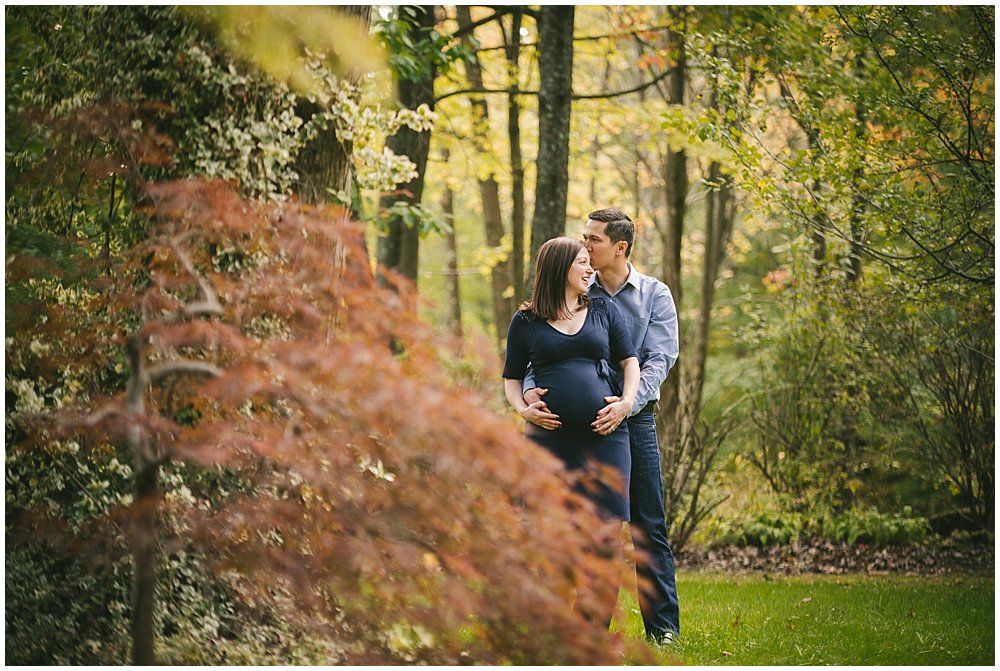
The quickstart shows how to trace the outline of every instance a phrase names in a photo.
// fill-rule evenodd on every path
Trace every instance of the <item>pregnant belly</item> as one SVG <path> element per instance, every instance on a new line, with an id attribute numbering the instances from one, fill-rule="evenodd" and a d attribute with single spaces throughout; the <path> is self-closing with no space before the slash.
<path id="1" fill-rule="evenodd" d="M 536 385 L 550 390 L 544 399 L 552 412 L 559 415 L 564 429 L 572 431 L 592 431 L 591 423 L 596 419 L 597 412 L 606 405 L 603 397 L 613 395 L 609 383 L 598 375 L 597 362 L 579 359 L 567 361 L 548 368 L 536 375 Z"/>

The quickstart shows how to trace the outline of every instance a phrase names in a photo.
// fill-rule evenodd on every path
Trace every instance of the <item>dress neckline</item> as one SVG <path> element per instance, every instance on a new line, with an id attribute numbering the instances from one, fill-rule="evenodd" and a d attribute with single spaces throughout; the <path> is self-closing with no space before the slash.
<path id="1" fill-rule="evenodd" d="M 573 337 L 579 334 L 584 328 L 588 319 L 590 310 L 588 306 L 581 309 L 586 312 L 578 330 L 573 333 L 567 333 L 554 326 L 549 320 L 545 320 L 546 325 L 561 335 L 568 337 Z"/>

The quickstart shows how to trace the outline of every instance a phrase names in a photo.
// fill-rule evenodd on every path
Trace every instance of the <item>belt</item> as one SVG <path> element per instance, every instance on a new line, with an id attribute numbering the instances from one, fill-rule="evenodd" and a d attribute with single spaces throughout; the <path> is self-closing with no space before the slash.
<path id="1" fill-rule="evenodd" d="M 636 414 L 637 415 L 645 413 L 649 413 L 656 414 L 658 407 L 658 401 L 654 399 L 650 401 L 639 410 Z"/>
<path id="2" fill-rule="evenodd" d="M 617 378 L 614 375 L 607 360 L 601 358 L 597 363 L 597 367 L 599 376 L 609 382 L 613 392 L 620 397 L 621 391 Z M 654 399 L 645 404 L 636 414 L 650 413 L 655 414 L 658 408 L 658 401 Z"/>

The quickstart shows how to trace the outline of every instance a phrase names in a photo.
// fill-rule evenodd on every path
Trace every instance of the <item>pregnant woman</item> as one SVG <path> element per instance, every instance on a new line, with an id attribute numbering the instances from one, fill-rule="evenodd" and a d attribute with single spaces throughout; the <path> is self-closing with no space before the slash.
<path id="1" fill-rule="evenodd" d="M 601 481 L 598 494 L 589 494 L 606 517 L 629 520 L 628 487 L 630 468 L 629 439 L 625 422 L 598 434 L 594 426 L 599 411 L 611 403 L 619 403 L 631 410 L 638 388 L 639 366 L 625 323 L 614 305 L 602 298 L 588 298 L 587 293 L 592 270 L 588 251 L 580 241 L 565 236 L 547 241 L 539 248 L 532 294 L 513 317 L 508 330 L 506 361 L 503 372 L 505 395 L 516 411 L 527 421 L 526 435 L 561 458 L 569 470 L 579 469 L 594 461 L 613 467 L 619 474 L 616 482 Z M 544 401 L 527 405 L 522 396 L 522 382 L 530 362 L 537 386 L 550 389 Z M 624 373 L 623 390 L 616 390 L 610 362 L 620 365 Z M 547 403 L 550 414 L 541 409 Z"/>

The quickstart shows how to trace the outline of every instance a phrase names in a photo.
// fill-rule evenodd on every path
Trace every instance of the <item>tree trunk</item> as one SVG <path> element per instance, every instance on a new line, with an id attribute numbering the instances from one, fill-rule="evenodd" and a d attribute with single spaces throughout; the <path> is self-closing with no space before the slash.
<path id="1" fill-rule="evenodd" d="M 135 470 L 132 530 L 133 578 L 132 665 L 152 665 L 154 661 L 154 620 L 153 615 L 156 581 L 157 549 L 156 519 L 159 501 L 158 466 L 150 457 L 142 427 L 134 419 L 127 429 L 126 438 L 134 458 Z M 147 383 L 142 351 L 143 339 L 139 334 L 133 334 L 126 343 L 130 374 L 126 394 L 126 405 L 131 416 L 138 417 L 145 414 L 145 394 Z"/>
<path id="2" fill-rule="evenodd" d="M 679 316 L 683 300 L 681 277 L 681 248 L 686 210 L 686 198 L 689 187 L 686 156 L 683 150 L 678 151 L 668 147 L 664 167 L 666 206 L 666 215 L 662 235 L 662 268 L 663 280 L 670 288 Z M 661 388 L 661 401 L 658 416 L 658 431 L 661 438 L 661 445 L 678 445 L 680 389 L 680 367 L 677 363 L 677 369 L 670 374 Z M 670 55 L 675 59 L 673 70 L 667 79 L 667 104 L 683 105 L 686 74 L 686 60 L 684 36 L 680 30 L 671 28 L 667 38 Z M 684 20 L 684 9 L 673 7 L 669 11 L 671 26 L 680 29 Z M 666 455 L 669 463 L 671 455 Z"/>
<path id="3" fill-rule="evenodd" d="M 396 203 L 417 204 L 421 202 L 430 143 L 430 131 L 417 132 L 404 125 L 387 142 L 387 147 L 397 154 L 406 155 L 416 165 L 417 177 L 401 187 L 399 192 L 382 198 L 381 203 L 382 208 L 389 208 Z M 395 216 L 389 219 L 386 234 L 378 240 L 378 257 L 380 266 L 385 269 L 392 269 L 416 283 L 418 267 L 420 231 L 404 223 L 401 217 Z M 413 109 L 424 103 L 433 109 L 434 103 L 433 86 L 436 68 L 430 65 L 427 74 L 415 79 L 403 79 L 398 82 L 399 102 L 402 107 Z M 435 25 L 434 6 L 415 6 L 417 21 L 416 40 L 427 40 Z"/>
<path id="4" fill-rule="evenodd" d="M 645 210 L 642 194 L 643 190 L 641 182 L 642 149 L 639 135 L 645 135 L 645 130 L 632 133 L 631 141 L 634 160 L 632 164 L 631 178 L 634 201 L 632 209 L 632 217 L 635 222 L 641 221 Z M 640 230 L 644 231 L 645 227 L 641 229 L 637 227 L 635 240 L 631 258 L 633 263 L 641 268 L 648 268 L 651 257 L 648 242 L 641 234 Z M 648 96 L 648 91 L 644 89 L 638 93 L 640 105 L 644 107 Z M 655 214 L 651 213 L 650 220 L 655 221 Z"/>
<path id="5" fill-rule="evenodd" d="M 450 328 L 457 338 L 462 339 L 462 324 L 460 287 L 458 269 L 458 256 L 454 214 L 454 195 L 450 184 L 444 183 L 442 199 L 442 210 L 449 224 L 446 235 L 446 291 L 449 307 L 448 316 Z M 447 165 L 450 155 L 449 149 L 444 149 L 442 158 L 442 162 Z"/>
<path id="6" fill-rule="evenodd" d="M 509 322 L 514 313 L 514 292 L 510 270 L 511 260 L 496 253 L 496 260 L 491 269 L 491 289 L 496 335 L 498 346 L 506 333 Z M 495 175 L 491 173 L 485 178 L 478 179 L 486 243 L 489 248 L 499 251 L 503 244 L 504 231 L 501 212 L 499 185 Z M 488 105 L 484 99 L 477 99 L 472 102 L 475 118 L 475 138 L 480 151 L 491 152 L 489 113 Z M 465 70 L 472 88 L 483 88 L 482 70 L 476 54 L 465 62 Z M 468 6 L 457 6 L 457 16 L 459 29 L 467 29 L 472 24 L 471 13 Z M 472 35 L 470 29 L 463 37 L 463 41 L 472 49 Z"/>
<path id="7" fill-rule="evenodd" d="M 511 190 L 512 203 L 511 226 L 512 239 L 511 270 L 515 305 L 527 298 L 525 283 L 525 205 L 524 172 L 520 132 L 520 104 L 516 93 L 512 92 L 508 95 L 508 133 L 512 181 Z M 510 37 L 505 44 L 505 51 L 508 64 L 508 77 L 510 86 L 518 88 L 520 37 L 522 17 L 520 12 L 513 12 Z"/>
<path id="8" fill-rule="evenodd" d="M 709 181 L 714 190 L 709 194 L 706 221 L 705 251 L 702 265 L 701 288 L 699 299 L 699 311 L 693 331 L 694 336 L 687 349 L 691 354 L 687 371 L 690 379 L 683 402 L 691 406 L 692 411 L 685 414 L 695 422 L 699 419 L 704 379 L 715 285 L 732 231 L 734 212 L 734 202 L 731 179 L 723 175 L 718 161 L 710 164 Z M 683 431 L 694 430 L 694 426 L 683 427 Z"/>
<path id="9" fill-rule="evenodd" d="M 568 188 L 568 154 L 572 88 L 573 30 L 575 8 L 571 6 L 543 5 L 539 11 L 538 22 L 538 39 L 540 80 L 538 102 L 539 145 L 538 151 L 535 202 L 531 239 L 531 258 L 535 256 L 539 247 L 547 240 L 564 234 Z M 533 267 L 529 265 L 529 274 L 533 274 Z"/>
<path id="10" fill-rule="evenodd" d="M 133 594 L 133 617 L 132 630 L 133 648 L 132 665 L 154 665 L 154 607 L 156 587 L 156 569 L 158 560 L 157 541 L 157 523 L 159 499 L 159 465 L 140 460 L 141 464 L 135 475 L 135 495 L 133 529 L 133 559 L 134 571 Z"/>
<path id="11" fill-rule="evenodd" d="M 335 193 L 344 193 L 347 197 L 346 205 L 350 204 L 350 192 L 353 167 L 352 163 L 353 141 L 339 142 L 332 124 L 320 132 L 311 142 L 302 149 L 298 157 L 297 166 L 300 177 L 298 188 L 299 197 L 306 203 L 331 202 Z M 369 28 L 371 6 L 338 6 L 338 11 L 356 19 L 364 25 L 365 29 Z M 298 116 L 306 119 L 324 111 L 320 105 L 299 97 L 297 107 Z"/>

